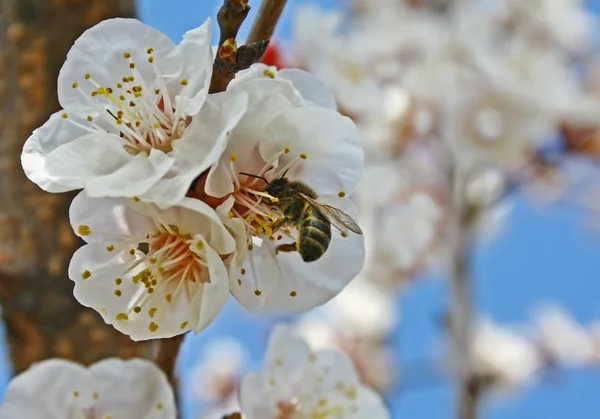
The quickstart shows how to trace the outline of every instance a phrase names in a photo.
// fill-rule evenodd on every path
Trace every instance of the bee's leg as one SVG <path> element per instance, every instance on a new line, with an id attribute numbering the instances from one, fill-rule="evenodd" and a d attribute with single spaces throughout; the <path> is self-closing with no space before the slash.
<path id="1" fill-rule="evenodd" d="M 291 243 L 287 244 L 283 244 L 279 245 L 275 248 L 275 254 L 276 254 L 281 251 L 282 252 L 293 252 L 298 250 L 297 245 L 297 243 Z"/>
<path id="2" fill-rule="evenodd" d="M 275 232 L 280 228 L 283 227 L 288 220 L 287 217 L 283 217 L 277 221 L 273 222 L 270 226 L 274 233 Z"/>

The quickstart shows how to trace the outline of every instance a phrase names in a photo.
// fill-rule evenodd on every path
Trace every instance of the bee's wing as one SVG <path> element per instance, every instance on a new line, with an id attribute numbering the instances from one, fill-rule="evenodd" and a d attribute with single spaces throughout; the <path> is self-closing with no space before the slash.
<path id="1" fill-rule="evenodd" d="M 363 233 L 360 227 L 348 214 L 341 210 L 318 201 L 302 193 L 298 194 L 312 206 L 323 214 L 330 222 L 334 226 L 343 233 L 348 234 L 349 230 L 357 234 L 362 235 Z"/>

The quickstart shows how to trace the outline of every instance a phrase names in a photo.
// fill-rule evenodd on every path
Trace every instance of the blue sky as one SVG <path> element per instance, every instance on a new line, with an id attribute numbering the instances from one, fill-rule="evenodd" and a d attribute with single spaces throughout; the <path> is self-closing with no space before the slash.
<path id="1" fill-rule="evenodd" d="M 527 321 L 534 304 L 547 301 L 554 301 L 564 306 L 580 321 L 586 322 L 600 315 L 598 300 L 600 288 L 600 235 L 590 231 L 586 218 L 590 215 L 566 206 L 544 208 L 518 196 L 510 198 L 514 203 L 514 210 L 501 236 L 477 249 L 473 263 L 473 273 L 476 280 L 474 292 L 478 311 L 501 322 L 516 323 Z M 442 280 L 429 279 L 408 290 L 398 304 L 402 310 L 402 325 L 393 340 L 400 361 L 406 365 L 406 388 L 398 387 L 388 396 L 393 418 L 430 419 L 454 418 L 455 413 L 453 385 L 422 361 L 437 352 L 441 341 L 439 318 L 446 306 L 446 286 Z M 486 400 L 483 410 L 484 419 L 562 419 L 569 417 L 580 419 L 597 419 L 600 415 L 600 371 L 574 371 L 550 377 L 544 377 L 512 398 Z M 262 316 L 245 317 L 235 303 L 231 303 L 224 314 L 202 335 L 188 340 L 180 365 L 184 371 L 211 338 L 223 335 L 235 336 L 245 340 L 250 348 L 253 365 L 259 365 L 270 321 Z M 196 26 L 208 16 L 214 16 L 221 2 L 213 0 L 180 0 L 176 1 L 140 0 L 140 17 L 178 41 L 184 31 Z M 279 38 L 289 37 L 293 7 L 308 0 L 290 0 L 277 32 Z M 311 1 L 325 8 L 340 7 L 342 0 Z M 188 419 L 198 407 L 187 405 L 185 411 Z M 596 10 L 600 10 L 600 0 L 588 2 Z M 250 1 L 255 13 L 259 2 Z"/>
<path id="2" fill-rule="evenodd" d="M 501 322 L 514 323 L 526 321 L 534 304 L 546 301 L 556 301 L 568 309 L 580 321 L 586 322 L 600 316 L 598 297 L 600 291 L 600 234 L 590 231 L 586 218 L 590 215 L 565 206 L 546 208 L 533 205 L 518 195 L 512 198 L 515 208 L 501 236 L 477 249 L 473 263 L 473 274 L 476 279 L 475 296 L 479 311 Z M 446 306 L 446 286 L 442 280 L 428 279 L 409 289 L 398 304 L 402 311 L 401 328 L 393 338 L 394 347 L 402 363 L 407 365 L 406 388 L 397 388 L 387 396 L 394 418 L 427 419 L 454 418 L 454 386 L 422 362 L 439 348 L 440 340 L 439 318 Z M 509 400 L 487 400 L 483 410 L 485 419 L 562 419 L 566 418 L 593 419 L 600 417 L 600 370 L 571 372 L 543 378 Z M 218 337 L 233 336 L 243 340 L 248 346 L 251 357 L 250 368 L 257 368 L 262 360 L 264 344 L 273 320 L 266 316 L 245 314 L 234 301 L 230 301 L 224 313 L 202 335 L 186 339 L 179 365 L 183 375 L 192 366 L 208 341 Z M 166 33 L 177 43 L 185 31 L 197 26 L 208 16 L 214 17 L 220 2 L 216 0 L 139 0 L 139 13 L 142 20 Z M 282 38 L 289 36 L 291 15 L 295 6 L 306 1 L 290 0 L 277 34 Z M 192 419 L 200 407 L 191 403 L 189 394 L 184 394 L 184 419 Z M 316 4 L 329 8 L 338 6 L 342 0 L 314 0 Z M 7 381 L 7 369 L 0 367 L 0 386 Z M 249 0 L 253 8 L 249 20 L 258 9 L 258 1 Z M 600 0 L 589 1 L 594 10 L 600 10 Z M 5 352 L 0 347 L 0 357 L 5 358 Z"/>

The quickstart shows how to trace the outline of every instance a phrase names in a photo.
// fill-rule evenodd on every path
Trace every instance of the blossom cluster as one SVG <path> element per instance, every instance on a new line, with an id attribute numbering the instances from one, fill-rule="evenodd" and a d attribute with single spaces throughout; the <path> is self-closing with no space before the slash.
<path id="1" fill-rule="evenodd" d="M 59 359 L 50 359 L 34 365 L 11 381 L 0 411 L 0 419 L 34 418 L 39 419 L 69 418 L 74 419 L 176 419 L 177 415 L 173 391 L 165 375 L 151 362 L 138 359 L 126 361 L 108 359 L 97 363 L 88 368 L 72 362 Z M 361 383 L 348 357 L 342 353 L 331 350 L 314 351 L 286 325 L 279 325 L 273 330 L 262 371 L 247 374 L 241 383 L 238 406 L 223 410 L 208 411 L 201 417 L 219 419 L 241 409 L 245 419 L 266 419 L 323 417 L 388 419 L 389 415 L 380 395 Z"/>
<path id="2" fill-rule="evenodd" d="M 208 93 L 213 66 L 210 20 L 185 34 L 180 45 L 173 44 L 165 35 L 133 19 L 109 19 L 84 32 L 70 50 L 58 77 L 58 97 L 63 108 L 32 134 L 23 147 L 22 164 L 28 177 L 49 193 L 82 190 L 73 201 L 69 215 L 74 232 L 86 242 L 73 256 L 68 270 L 78 302 L 99 312 L 105 321 L 135 340 L 171 337 L 191 330 L 198 332 L 207 327 L 223 307 L 230 293 L 249 310 L 269 309 L 302 312 L 329 301 L 361 271 L 364 259 L 363 235 L 332 230 L 315 262 L 305 263 L 297 252 L 308 238 L 299 244 L 302 231 L 286 207 L 300 198 L 269 187 L 274 180 L 301 181 L 312 197 L 357 219 L 350 196 L 356 187 L 363 169 L 363 148 L 354 122 L 337 112 L 334 98 L 322 82 L 303 70 L 281 70 L 258 63 L 239 73 L 224 92 Z"/>
<path id="3" fill-rule="evenodd" d="M 368 232 L 366 270 L 372 279 L 387 285 L 401 284 L 425 268 L 444 269 L 448 263 L 450 239 L 445 228 L 452 213 L 457 182 L 466 184 L 463 199 L 478 210 L 472 233 L 495 233 L 511 207 L 503 197 L 518 185 L 535 198 L 561 198 L 588 168 L 576 155 L 583 153 L 598 154 L 600 107 L 597 85 L 596 19 L 585 8 L 584 2 L 568 0 L 543 0 L 532 2 L 506 0 L 446 2 L 434 1 L 351 0 L 351 13 L 321 11 L 312 5 L 300 8 L 296 14 L 291 53 L 284 55 L 288 63 L 308 69 L 330 86 L 341 112 L 352 117 L 361 132 L 366 152 L 365 176 L 355 196 L 364 229 Z M 563 150 L 557 160 L 556 150 Z"/>
<path id="4" fill-rule="evenodd" d="M 503 393 L 508 393 L 530 383 L 548 369 L 560 368 L 565 369 L 582 368 L 599 365 L 600 361 L 600 325 L 597 321 L 587 325 L 578 324 L 569 313 L 557 305 L 544 305 L 535 310 L 531 324 L 511 327 L 500 325 L 490 320 L 482 320 L 474 330 L 472 347 L 473 367 L 477 375 L 488 382 L 491 386 Z"/>

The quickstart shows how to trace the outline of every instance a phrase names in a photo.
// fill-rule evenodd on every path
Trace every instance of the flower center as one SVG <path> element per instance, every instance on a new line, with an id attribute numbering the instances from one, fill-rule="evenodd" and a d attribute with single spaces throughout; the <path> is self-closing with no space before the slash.
<path id="1" fill-rule="evenodd" d="M 136 275 L 133 280 L 136 282 L 141 281 L 145 286 L 149 294 L 153 293 L 154 288 L 171 282 L 178 282 L 177 291 L 185 281 L 202 282 L 208 281 L 202 275 L 203 268 L 208 266 L 204 257 L 204 244 L 200 240 L 194 244 L 194 240 L 190 234 L 180 234 L 177 226 L 169 225 L 160 225 L 158 231 L 148 238 L 148 251 L 144 259 L 148 261 L 150 266 Z M 192 244 L 196 249 L 192 251 Z"/>
<path id="2" fill-rule="evenodd" d="M 151 86 L 146 85 L 130 53 L 126 51 L 123 56 L 129 63 L 130 72 L 115 80 L 114 86 L 102 86 L 94 80 L 91 74 L 84 74 L 82 82 L 74 81 L 72 87 L 80 93 L 85 101 L 98 111 L 99 117 L 88 115 L 85 122 L 74 121 L 64 112 L 63 117 L 73 124 L 89 132 L 106 131 L 107 124 L 118 131 L 124 149 L 129 153 L 135 155 L 141 152 L 149 153 L 152 148 L 168 153 L 172 150 L 172 142 L 181 137 L 190 120 L 183 106 L 174 107 L 171 101 L 165 80 L 154 63 L 153 48 L 146 50 L 147 59 L 155 73 L 155 79 Z M 179 82 L 184 86 L 188 83 L 185 78 Z"/>

